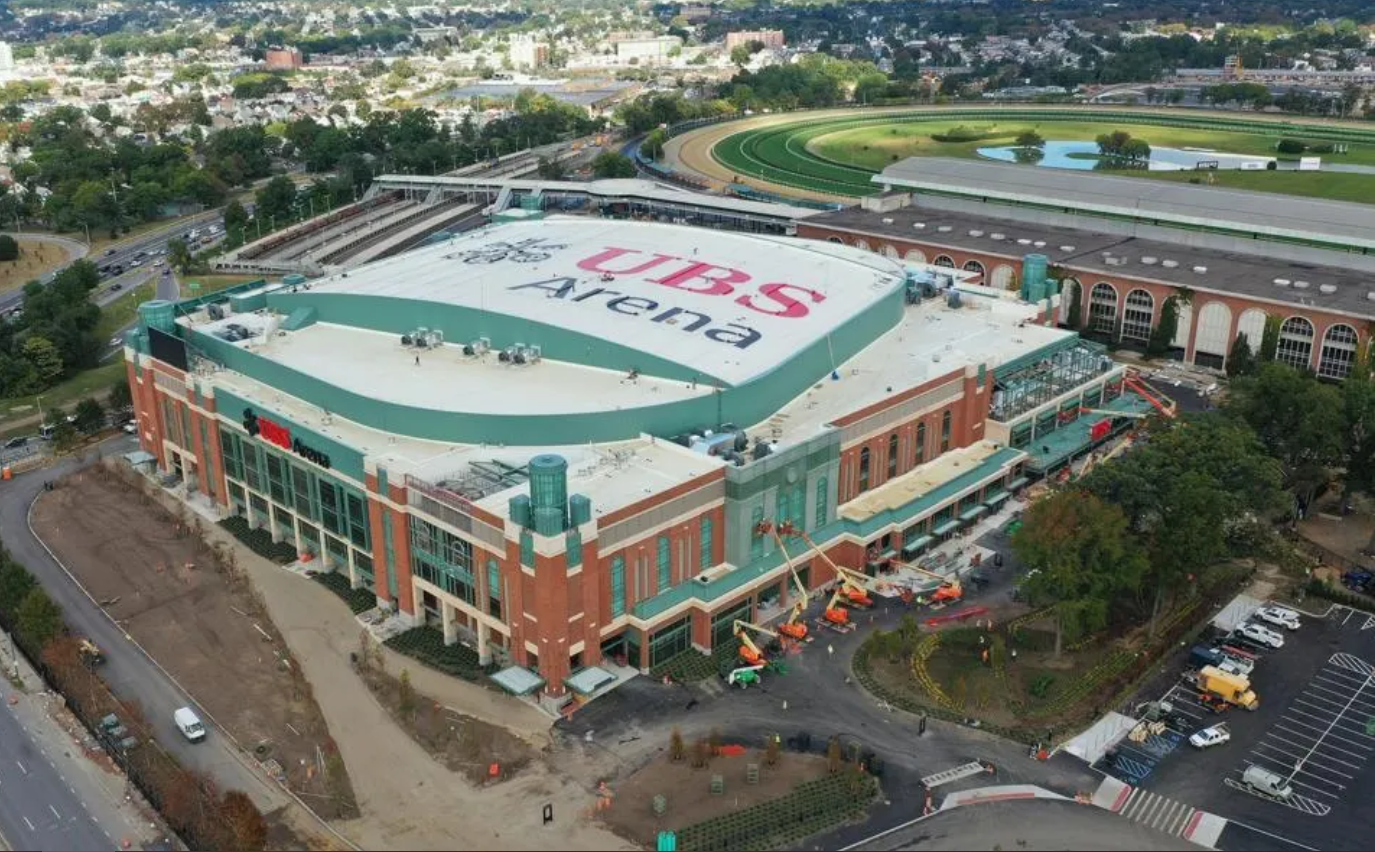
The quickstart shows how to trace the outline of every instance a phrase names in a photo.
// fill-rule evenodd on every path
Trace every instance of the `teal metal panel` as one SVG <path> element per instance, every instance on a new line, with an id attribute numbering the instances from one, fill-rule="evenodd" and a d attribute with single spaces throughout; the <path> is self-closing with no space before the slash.
<path id="1" fill-rule="evenodd" d="M 360 483 L 365 482 L 362 453 L 297 423 L 266 406 L 248 401 L 222 388 L 215 388 L 216 409 L 233 423 L 239 423 L 244 409 L 251 408 L 289 428 L 294 436 L 300 437 L 303 442 L 330 456 L 331 469 Z"/>
<path id="2" fill-rule="evenodd" d="M 226 301 L 233 295 L 261 288 L 267 284 L 265 278 L 234 285 L 220 290 L 197 297 L 180 300 L 176 304 L 177 314 L 182 315 L 190 314 L 208 303 Z"/>
<path id="3" fill-rule="evenodd" d="M 315 323 L 318 317 L 315 309 L 311 307 L 304 307 L 293 310 L 282 323 L 281 328 L 287 331 L 296 331 L 307 327 Z"/>

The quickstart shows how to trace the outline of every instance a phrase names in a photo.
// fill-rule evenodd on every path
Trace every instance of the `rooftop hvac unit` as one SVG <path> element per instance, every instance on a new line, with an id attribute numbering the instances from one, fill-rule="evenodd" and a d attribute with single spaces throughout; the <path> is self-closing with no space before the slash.
<path id="1" fill-rule="evenodd" d="M 207 314 L 211 320 L 219 320 L 225 318 L 225 313 L 223 307 L 217 303 L 212 303 L 207 306 Z"/>
<path id="2" fill-rule="evenodd" d="M 513 346 L 504 349 L 499 353 L 498 360 L 502 363 L 514 363 L 514 357 L 519 350 Z"/>
<path id="3" fill-rule="evenodd" d="M 403 334 L 400 338 L 401 345 L 404 347 L 408 347 L 412 345 L 413 341 L 412 337 L 408 334 Z"/>
<path id="4" fill-rule="evenodd" d="M 433 348 L 442 346 L 443 342 L 443 333 L 439 330 L 429 330 L 423 336 L 423 341 L 421 345 L 427 348 Z"/>

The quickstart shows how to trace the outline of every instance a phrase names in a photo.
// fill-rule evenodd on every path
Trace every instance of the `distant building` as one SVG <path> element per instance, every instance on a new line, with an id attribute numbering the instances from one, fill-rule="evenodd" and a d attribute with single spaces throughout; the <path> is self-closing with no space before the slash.
<path id="1" fill-rule="evenodd" d="M 725 38 L 725 47 L 728 52 L 739 46 L 746 46 L 753 42 L 761 42 L 766 49 L 781 49 L 786 45 L 783 30 L 761 30 L 759 31 L 741 31 L 728 33 Z"/>
<path id="2" fill-rule="evenodd" d="M 615 42 L 616 57 L 624 61 L 635 60 L 646 63 L 655 63 L 665 61 L 673 50 L 681 47 L 682 41 L 678 36 L 658 36 L 659 37 L 625 39 Z"/>
<path id="3" fill-rule="evenodd" d="M 1223 75 L 1225 79 L 1232 80 L 1241 79 L 1244 74 L 1244 67 L 1240 55 L 1229 55 L 1224 59 Z"/>
<path id="4" fill-rule="evenodd" d="M 451 26 L 436 26 L 434 27 L 420 27 L 413 30 L 414 34 L 421 43 L 426 44 L 443 40 L 456 41 L 459 35 L 457 27 Z"/>
<path id="5" fill-rule="evenodd" d="M 530 35 L 516 35 L 511 38 L 509 50 L 509 56 L 512 67 L 518 69 L 527 68 L 532 69 L 542 67 L 548 64 L 550 48 L 548 44 L 537 41 L 535 37 Z"/>
<path id="6" fill-rule="evenodd" d="M 690 23 L 697 23 L 710 18 L 714 12 L 710 5 L 700 4 L 687 4 L 679 7 L 679 15 Z"/>
<path id="7" fill-rule="evenodd" d="M 270 71 L 282 71 L 297 70 L 303 67 L 304 61 L 301 51 L 295 48 L 273 48 L 267 50 L 265 56 L 266 68 Z"/>

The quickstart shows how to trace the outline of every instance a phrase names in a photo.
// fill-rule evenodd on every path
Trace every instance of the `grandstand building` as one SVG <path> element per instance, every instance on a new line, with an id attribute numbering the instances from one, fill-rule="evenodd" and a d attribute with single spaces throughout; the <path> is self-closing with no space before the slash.
<path id="1" fill-rule="evenodd" d="M 833 244 L 651 223 L 559 216 L 491 227 L 307 283 L 253 285 L 180 303 L 146 302 L 126 352 L 141 444 L 170 483 L 290 545 L 315 570 L 339 572 L 410 624 L 429 623 L 502 668 L 497 682 L 556 706 L 602 683 L 607 667 L 650 669 L 689 649 L 731 643 L 735 618 L 765 618 L 790 603 L 789 561 L 808 589 L 834 583 L 833 572 L 799 539 L 789 538 L 787 558 L 761 524 L 791 522 L 838 563 L 874 573 L 894 559 L 912 559 L 998 506 L 1032 478 L 1107 436 L 1145 406 L 1103 347 L 1045 322 L 1044 265 L 1032 256 L 1021 271 L 1027 293 L 998 292 L 961 281 L 963 276 Z"/>
<path id="2" fill-rule="evenodd" d="M 870 250 L 890 258 L 959 269 L 997 290 L 1017 286 L 1020 260 L 1028 251 L 1047 255 L 1053 279 L 1061 282 L 1057 320 L 1101 342 L 1143 349 L 1159 325 L 1166 301 L 1174 298 L 1178 322 L 1169 344 L 1173 358 L 1221 370 L 1239 334 L 1258 353 L 1269 323 L 1278 340 L 1275 359 L 1331 379 L 1344 379 L 1368 342 L 1375 313 L 1375 214 L 1369 206 L 1135 179 L 940 158 L 915 158 L 896 164 L 874 178 L 885 193 L 842 211 L 814 214 L 798 222 L 797 235 Z"/>

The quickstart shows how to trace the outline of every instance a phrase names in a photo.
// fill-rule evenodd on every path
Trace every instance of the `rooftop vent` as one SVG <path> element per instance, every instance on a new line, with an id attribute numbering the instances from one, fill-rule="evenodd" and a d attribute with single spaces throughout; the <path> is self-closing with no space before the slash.
<path id="1" fill-rule="evenodd" d="M 1178 261 L 1167 259 L 1160 262 L 1163 267 L 1172 269 L 1178 267 Z"/>
<path id="2" fill-rule="evenodd" d="M 1158 262 L 1158 258 L 1154 256 L 1143 256 L 1140 260 L 1141 263 L 1145 265 L 1154 265 Z"/>
<path id="3" fill-rule="evenodd" d="M 942 233 L 947 233 L 953 230 L 952 226 L 946 225 L 938 226 L 938 231 Z"/>
<path id="4" fill-rule="evenodd" d="M 1366 297 L 1368 301 L 1375 302 L 1375 291 L 1368 291 Z"/>
<path id="5" fill-rule="evenodd" d="M 999 232 L 995 232 L 990 235 L 991 239 L 997 241 L 1001 241 L 1006 238 L 1005 234 Z"/>
<path id="6" fill-rule="evenodd" d="M 1291 283 L 1290 279 L 1284 278 L 1274 278 L 1274 284 L 1280 287 L 1289 287 Z"/>
<path id="7" fill-rule="evenodd" d="M 1193 265 L 1193 271 L 1198 274 L 1203 274 L 1207 272 L 1207 267 L 1202 265 Z"/>
<path id="8" fill-rule="evenodd" d="M 1334 284 L 1323 284 L 1318 287 L 1321 293 L 1329 295 L 1334 294 L 1337 290 L 1337 286 Z"/>
<path id="9" fill-rule="evenodd" d="M 914 222 L 912 226 L 916 229 L 924 229 L 927 225 L 923 222 Z"/>
<path id="10" fill-rule="evenodd" d="M 1310 285 L 1309 281 L 1303 280 L 1295 280 L 1293 283 L 1293 287 L 1297 289 L 1308 289 Z"/>
<path id="11" fill-rule="evenodd" d="M 982 237 L 985 232 L 981 230 L 976 229 L 972 229 L 967 233 L 972 237 Z"/>
<path id="12" fill-rule="evenodd" d="M 1075 250 L 1075 246 L 1071 245 L 1060 245 L 1060 250 L 1064 252 L 1071 252 Z"/>
<path id="13" fill-rule="evenodd" d="M 1038 248 L 1043 248 L 1047 243 L 1043 240 L 1038 240 L 1033 243 L 1033 245 Z"/>
<path id="14" fill-rule="evenodd" d="M 890 217 L 886 217 L 882 219 L 882 223 L 889 225 L 893 224 L 894 220 Z"/>
<path id="15" fill-rule="evenodd" d="M 1031 240 L 1027 238 L 1019 238 L 1015 241 L 1020 245 L 1031 245 Z"/>

